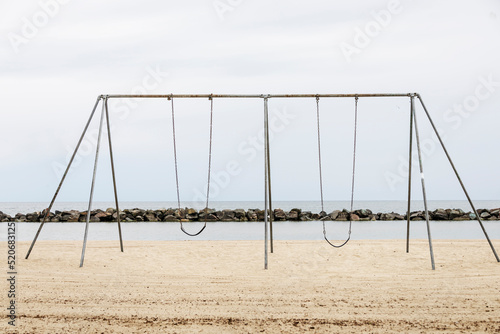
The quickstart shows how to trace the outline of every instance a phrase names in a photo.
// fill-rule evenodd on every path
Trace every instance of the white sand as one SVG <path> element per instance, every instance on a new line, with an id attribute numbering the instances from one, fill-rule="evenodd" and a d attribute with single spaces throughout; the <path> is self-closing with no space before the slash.
<path id="1" fill-rule="evenodd" d="M 412 241 L 410 254 L 405 254 L 405 240 L 395 241 L 352 241 L 342 249 L 333 249 L 324 242 L 312 241 L 275 242 L 275 253 L 269 256 L 269 270 L 263 270 L 263 241 L 211 241 L 125 242 L 125 253 L 120 253 L 118 242 L 89 241 L 84 268 L 78 268 L 82 242 L 66 241 L 41 241 L 37 243 L 29 260 L 22 259 L 18 264 L 18 333 L 291 333 L 308 331 L 316 333 L 374 333 L 481 332 L 500 333 L 500 269 L 486 241 L 434 241 L 437 269 L 431 270 L 428 245 L 424 240 Z M 30 243 L 22 242 L 18 244 L 18 256 L 24 257 Z M 9 328 L 5 317 L 0 328 Z M 500 250 L 500 241 L 493 242 Z M 6 293 L 2 297 L 6 304 Z"/>

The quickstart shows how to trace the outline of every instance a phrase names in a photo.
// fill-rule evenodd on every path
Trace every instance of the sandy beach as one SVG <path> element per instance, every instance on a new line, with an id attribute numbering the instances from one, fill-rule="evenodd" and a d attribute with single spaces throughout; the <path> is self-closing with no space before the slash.
<path id="1" fill-rule="evenodd" d="M 435 240 L 436 271 L 431 270 L 428 245 L 425 240 L 412 240 L 410 254 L 405 253 L 404 240 L 382 241 L 352 241 L 342 249 L 334 249 L 320 241 L 275 241 L 274 254 L 270 254 L 268 271 L 263 268 L 264 247 L 262 241 L 171 241 L 165 242 L 125 241 L 125 253 L 120 253 L 118 241 L 95 241 L 89 240 L 84 267 L 78 268 L 82 242 L 66 241 L 41 241 L 37 243 L 29 260 L 24 260 L 29 242 L 18 242 L 17 308 L 18 316 L 16 330 L 20 333 L 294 333 L 302 332 L 321 333 L 418 333 L 439 332 L 462 333 L 500 333 L 500 263 L 496 262 L 486 240 L 455 241 Z M 1 332 L 17 332 L 7 324 L 7 313 L 4 308 Z M 7 281 L 2 279 L 2 290 L 7 291 Z M 500 250 L 500 241 L 494 240 L 495 247 Z M 2 293 L 2 299 L 6 305 L 6 293 Z M 2 249 L 6 250 L 6 243 L 2 241 Z"/>

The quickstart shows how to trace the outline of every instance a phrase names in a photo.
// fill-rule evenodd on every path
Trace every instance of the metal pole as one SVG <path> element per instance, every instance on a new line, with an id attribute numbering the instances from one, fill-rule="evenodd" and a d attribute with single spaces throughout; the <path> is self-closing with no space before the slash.
<path id="1" fill-rule="evenodd" d="M 321 97 L 330 98 L 328 97 L 337 98 L 371 97 L 407 97 L 411 96 L 411 93 L 382 93 L 380 94 L 148 94 L 115 94 L 105 95 L 109 98 L 181 98 L 210 98 L 208 97 L 217 98 L 262 98 L 264 99 L 269 98 L 310 98 Z"/>
<path id="2" fill-rule="evenodd" d="M 123 251 L 123 244 L 121 228 L 119 204 L 118 200 L 116 182 L 114 163 L 111 135 L 110 126 L 107 98 L 105 98 L 104 102 L 105 108 L 108 137 L 109 149 L 110 155 L 111 167 L 113 182 L 115 201 L 117 215 L 118 233 L 119 231 L 120 247 L 122 253 Z"/>
<path id="3" fill-rule="evenodd" d="M 264 138 L 265 156 L 264 154 L 265 175 L 264 180 L 265 178 L 264 186 L 265 184 L 265 205 L 264 216 L 265 238 L 265 258 L 264 269 L 268 269 L 268 171 L 268 150 L 267 135 Z M 267 116 L 266 118 L 268 100 L 266 97 L 264 100 L 264 130 L 267 131 L 268 123 Z"/>
<path id="4" fill-rule="evenodd" d="M 439 141 L 456 176 L 460 184 L 475 215 L 486 238 L 497 261 L 500 262 L 500 259 L 489 237 L 480 217 L 466 189 L 452 160 L 436 127 L 420 95 L 416 94 L 419 99 L 422 106 Z"/>
<path id="5" fill-rule="evenodd" d="M 435 266 L 431 234 L 430 229 L 428 209 L 427 202 L 425 187 L 424 173 L 420 145 L 419 134 L 418 130 L 416 113 L 414 111 L 413 115 L 414 119 L 415 132 L 417 145 L 419 162 L 420 170 L 421 181 L 423 196 L 426 222 L 429 245 L 430 253 L 431 258 L 432 270 L 435 270 Z"/>
<path id="6" fill-rule="evenodd" d="M 406 248 L 406 252 L 409 253 L 409 249 L 410 227 L 410 223 L 411 201 L 411 194 L 412 172 L 412 154 L 413 132 L 413 126 L 414 104 L 414 96 L 410 96 L 410 110 L 411 108 L 410 117 L 410 128 L 409 151 L 409 165 L 408 188 L 408 192 L 407 215 L 407 225 Z"/>
<path id="7" fill-rule="evenodd" d="M 65 171 L 63 175 L 56 191 L 44 216 L 42 223 L 41 223 L 33 240 L 25 258 L 27 260 L 34 246 L 45 223 L 47 219 L 51 209 L 55 201 L 65 179 L 71 166 L 74 159 L 88 128 L 93 117 L 100 100 L 103 96 L 99 96 L 96 101 L 86 125 L 83 131 L 72 155 Z"/>
<path id="8" fill-rule="evenodd" d="M 98 136 L 97 143 L 95 160 L 93 172 L 89 202 L 87 213 L 86 221 L 86 225 L 85 229 L 84 238 L 81 257 L 80 266 L 81 268 L 83 265 L 84 259 L 87 239 L 88 235 L 88 229 L 89 225 L 92 206 L 93 195 L 95 183 L 96 173 L 98 162 L 100 143 L 101 138 L 103 121 L 105 112 L 105 107 L 106 103 L 103 104 L 100 121 Z"/>
<path id="9" fill-rule="evenodd" d="M 271 176 L 270 153 L 270 147 L 269 132 L 268 101 L 269 100 L 265 99 L 265 117 L 267 126 L 266 127 L 266 139 L 267 155 L 266 153 L 267 161 L 267 186 L 268 190 L 269 212 L 269 221 L 270 243 L 270 253 L 273 253 L 273 212 L 272 207 L 271 184 Z"/>

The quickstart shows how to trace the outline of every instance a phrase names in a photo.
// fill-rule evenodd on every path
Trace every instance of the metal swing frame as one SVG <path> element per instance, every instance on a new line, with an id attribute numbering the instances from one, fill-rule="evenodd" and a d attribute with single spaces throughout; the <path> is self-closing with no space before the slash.
<path id="1" fill-rule="evenodd" d="M 411 196 L 413 131 L 415 133 L 419 162 L 421 180 L 432 269 L 435 269 L 434 256 L 431 237 L 422 159 L 414 99 L 418 98 L 427 118 L 431 125 L 471 207 L 497 261 L 500 263 L 500 259 L 490 239 L 482 221 L 466 189 L 423 100 L 418 93 L 396 93 L 394 94 L 255 94 L 251 95 L 243 94 L 193 94 L 141 95 L 120 94 L 110 95 L 99 95 L 64 173 L 40 225 L 30 246 L 25 258 L 28 259 L 45 223 L 46 223 L 52 207 L 62 186 L 79 148 L 93 118 L 100 102 L 102 102 L 102 107 L 90 195 L 86 221 L 85 232 L 80 263 L 80 267 L 83 267 L 90 218 L 98 159 L 104 116 L 106 120 L 115 201 L 117 217 L 117 222 L 121 253 L 123 250 L 123 243 L 121 229 L 119 204 L 117 192 L 108 107 L 108 99 L 137 98 L 142 99 L 205 98 L 211 99 L 220 98 L 238 98 L 242 99 L 251 98 L 263 99 L 264 103 L 264 165 L 265 176 L 264 181 L 264 244 L 264 268 L 268 270 L 269 248 L 273 254 L 273 216 L 271 192 L 271 174 L 269 130 L 269 113 L 268 108 L 269 98 L 356 98 L 398 97 L 410 99 L 410 110 L 409 171 L 406 248 L 409 253 Z"/>

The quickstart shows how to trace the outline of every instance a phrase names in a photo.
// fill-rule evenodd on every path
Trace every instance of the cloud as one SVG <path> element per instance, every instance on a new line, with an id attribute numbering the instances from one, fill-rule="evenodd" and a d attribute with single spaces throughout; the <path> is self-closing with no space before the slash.
<path id="1" fill-rule="evenodd" d="M 167 2 L 127 2 L 69 1 L 25 44 L 19 45 L 19 53 L 15 52 L 8 37 L 10 33 L 21 34 L 24 18 L 31 22 L 35 14 L 44 10 L 39 2 L 8 2 L 0 4 L 0 89 L 3 93 L 0 115 L 3 127 L 0 137 L 2 159 L 0 180 L 9 190 L 0 199 L 46 200 L 42 191 L 26 193 L 21 190 L 43 178 L 51 190 L 58 181 L 50 167 L 54 161 L 65 162 L 68 149 L 75 144 L 98 94 L 129 93 L 143 84 L 149 68 L 158 68 L 170 74 L 150 92 L 161 93 L 323 93 L 366 92 L 421 92 L 438 126 L 448 131 L 449 149 L 460 163 L 459 169 L 477 196 L 485 198 L 499 198 L 499 180 L 495 179 L 498 158 L 492 154 L 491 142 L 500 141 L 495 125 L 500 121 L 498 112 L 499 94 L 496 90 L 456 132 L 443 117 L 446 110 L 473 93 L 480 77 L 491 75 L 500 81 L 497 61 L 500 55 L 500 46 L 496 43 L 499 24 L 500 3 L 493 1 L 468 2 L 464 1 L 400 1 L 401 13 L 393 16 L 389 24 L 371 37 L 369 44 L 347 61 L 340 48 L 343 42 L 353 44 L 359 29 L 363 30 L 380 12 L 388 8 L 390 1 L 337 2 L 320 0 L 308 1 L 235 1 L 221 19 L 211 1 Z M 398 155 L 405 155 L 406 145 L 392 145 L 392 141 L 406 142 L 408 102 L 404 99 L 381 102 L 362 100 L 363 118 L 369 113 L 388 117 L 369 118 L 373 129 L 384 128 L 383 133 L 372 130 L 373 139 L 366 138 L 362 161 L 373 179 L 362 180 L 378 189 L 360 187 L 360 196 L 369 197 L 378 192 L 383 199 L 399 198 L 405 190 L 403 186 L 393 192 L 385 182 L 384 172 L 398 167 Z M 292 178 L 294 170 L 305 177 L 296 180 L 299 190 L 296 196 L 316 198 L 315 177 L 313 164 L 315 148 L 307 143 L 314 139 L 314 101 L 271 101 L 273 108 L 288 108 L 300 115 L 300 121 L 279 135 L 280 159 L 293 163 L 285 157 L 294 156 L 294 169 L 282 173 Z M 132 175 L 142 164 L 125 160 L 128 156 L 155 157 L 162 149 L 155 134 L 162 135 L 162 125 L 169 126 L 168 116 L 157 111 L 169 105 L 142 102 L 130 111 L 131 116 L 125 120 L 113 113 L 117 148 L 135 147 L 139 151 L 123 157 L 123 176 Z M 218 168 L 224 169 L 225 162 L 239 157 L 234 146 L 260 129 L 262 101 L 239 100 L 231 102 L 216 101 L 216 112 L 227 116 L 219 121 L 218 140 L 234 144 L 218 153 Z M 195 161 L 200 156 L 201 165 L 192 169 L 184 168 L 186 178 L 197 179 L 198 169 L 205 164 L 206 145 L 202 145 L 207 124 L 195 111 L 206 107 L 206 101 L 179 103 L 179 122 L 191 121 L 192 141 L 186 161 Z M 220 191 L 220 199 L 246 198 L 245 192 L 258 196 L 256 185 L 260 172 L 257 161 L 242 165 L 243 173 L 226 189 Z M 443 181 L 444 169 L 437 154 L 426 159 L 431 180 L 438 185 L 437 197 L 456 197 L 450 180 Z M 325 102 L 335 113 L 331 124 L 351 130 L 352 115 L 351 102 Z M 349 130 L 344 138 L 337 138 L 341 156 L 331 155 L 331 163 L 349 153 L 350 144 Z M 471 156 L 480 156 L 484 162 L 480 175 Z M 275 187 L 285 189 L 290 180 L 283 177 Z M 143 175 L 145 183 L 153 184 L 155 175 Z M 286 166 L 274 159 L 275 167 L 282 171 Z M 199 183 L 188 183 L 188 193 Z M 170 154 L 170 144 L 165 141 L 166 155 Z M 398 117 L 387 116 L 398 109 Z M 31 165 L 36 172 L 26 174 Z M 133 197 L 133 190 L 127 190 L 127 196 Z M 391 128 L 398 137 L 389 136 Z M 233 111 L 238 117 L 227 117 Z M 429 134 L 422 123 L 422 132 Z M 84 163 L 77 173 L 83 173 Z"/>

